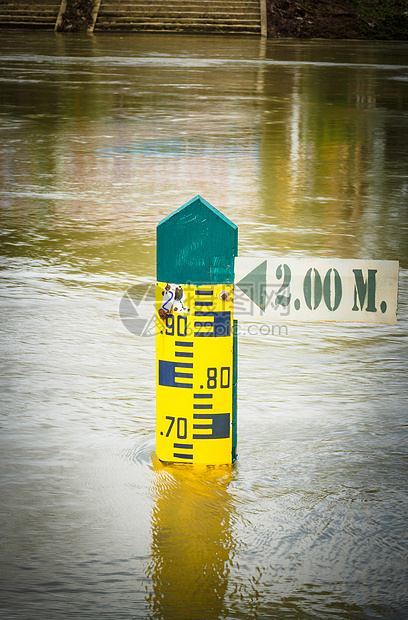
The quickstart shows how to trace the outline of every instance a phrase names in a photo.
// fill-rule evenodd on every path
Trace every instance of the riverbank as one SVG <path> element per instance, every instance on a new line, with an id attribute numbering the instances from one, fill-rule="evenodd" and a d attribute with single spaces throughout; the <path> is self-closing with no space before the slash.
<path id="1" fill-rule="evenodd" d="M 408 40 L 408 8 L 406 0 L 267 0 L 268 38 L 313 38 L 358 39 Z"/>
<path id="2" fill-rule="evenodd" d="M 268 38 L 284 38 L 307 39 L 317 38 L 334 39 L 363 39 L 408 41 L 408 0 L 261 0 L 246 0 L 244 4 L 239 0 L 228 3 L 218 0 L 196 0 L 186 3 L 181 0 L 159 0 L 151 6 L 142 0 L 131 0 L 125 5 L 118 4 L 116 0 L 55 0 L 24 0 L 20 3 L 9 0 L 0 0 L 0 29 L 14 28 L 55 29 L 59 32 L 93 32 L 96 23 L 96 31 L 117 31 L 172 32 L 196 34 L 250 34 L 258 36 L 267 33 Z"/>

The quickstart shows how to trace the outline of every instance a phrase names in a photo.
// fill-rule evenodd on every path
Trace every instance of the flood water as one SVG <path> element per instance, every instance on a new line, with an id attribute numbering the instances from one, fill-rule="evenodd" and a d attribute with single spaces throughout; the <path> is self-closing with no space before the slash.
<path id="1" fill-rule="evenodd" d="M 1 405 L 1 549 L 0 616 L 8 620 L 100 620 L 404 619 L 408 617 L 407 501 L 408 241 L 408 44 L 403 42 L 260 40 L 256 38 L 131 34 L 83 36 L 2 31 L 0 39 Z M 154 299 L 148 286 L 155 280 L 155 229 L 159 221 L 198 193 L 238 225 L 240 256 L 304 256 L 400 260 L 398 325 L 287 323 L 287 329 L 248 330 L 250 320 L 239 322 L 238 462 L 229 468 L 163 467 L 155 458 L 155 339 L 133 335 L 121 322 L 118 305 L 128 287 L 137 292 L 144 308 Z"/>

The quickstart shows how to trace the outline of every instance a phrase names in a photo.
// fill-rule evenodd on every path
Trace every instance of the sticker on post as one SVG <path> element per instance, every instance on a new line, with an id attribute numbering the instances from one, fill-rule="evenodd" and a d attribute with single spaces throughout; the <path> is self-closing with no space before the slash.
<path id="1" fill-rule="evenodd" d="M 185 313 L 189 313 L 189 308 L 185 304 L 185 299 L 186 301 L 184 290 L 182 286 L 168 283 L 167 282 L 162 292 L 163 298 L 160 309 L 158 311 L 159 317 L 164 320 L 172 312 Z"/>

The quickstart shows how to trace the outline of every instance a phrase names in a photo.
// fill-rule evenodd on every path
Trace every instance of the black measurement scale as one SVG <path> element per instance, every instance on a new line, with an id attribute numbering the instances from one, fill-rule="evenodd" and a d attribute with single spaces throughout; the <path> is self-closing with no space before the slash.
<path id="1" fill-rule="evenodd" d="M 233 285 L 181 285 L 184 295 L 182 305 L 170 297 L 176 287 L 163 282 L 156 285 L 156 314 L 162 306 L 166 294 L 166 310 L 172 309 L 167 316 L 159 319 L 156 340 L 157 383 L 156 390 L 157 415 L 156 432 L 156 446 L 158 459 L 165 462 L 187 462 L 213 464 L 231 463 L 232 457 L 233 376 Z"/>

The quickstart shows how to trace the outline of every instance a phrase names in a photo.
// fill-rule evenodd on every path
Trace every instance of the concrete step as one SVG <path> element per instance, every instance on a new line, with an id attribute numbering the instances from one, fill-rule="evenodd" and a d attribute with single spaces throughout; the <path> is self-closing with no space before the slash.
<path id="1" fill-rule="evenodd" d="M 198 23 L 194 22 L 189 23 L 169 22 L 164 21 L 160 22 L 145 21 L 133 22 L 129 21 L 124 23 L 110 22 L 112 23 L 98 23 L 96 28 L 100 31 L 105 30 L 136 30 L 144 30 L 154 32 L 176 31 L 185 32 L 204 32 L 225 33 L 260 34 L 260 24 L 254 24 L 236 23 L 236 24 L 220 22 L 214 23 L 208 23 L 202 22 Z"/>
<path id="2" fill-rule="evenodd" d="M 121 19 L 129 17 L 136 18 L 143 16 L 154 18 L 171 17 L 177 18 L 181 17 L 198 18 L 203 18 L 210 17 L 214 19 L 221 19 L 224 17 L 232 17 L 235 19 L 259 19 L 259 11 L 227 11 L 221 12 L 200 10 L 202 11 L 187 11 L 173 10 L 159 11 L 155 8 L 146 11 L 140 10 L 136 10 L 129 12 L 105 12 L 99 15 L 100 18 L 111 18 Z"/>
<path id="3" fill-rule="evenodd" d="M 233 0 L 229 3 L 225 3 L 219 0 L 204 1 L 196 0 L 191 0 L 187 4 L 185 0 L 160 0 L 153 4 L 145 0 L 135 0 L 130 3 L 107 2 L 102 0 L 100 7 L 100 12 L 107 10 L 131 11 L 136 8 L 157 8 L 161 7 L 165 8 L 177 6 L 187 10 L 192 7 L 196 7 L 200 9 L 207 8 L 209 9 L 214 8 L 221 10 L 228 10 L 243 7 L 248 7 L 259 8 L 259 0 Z"/>
<path id="4" fill-rule="evenodd" d="M 58 6 L 58 10 L 60 5 L 60 0 L 25 0 L 21 1 L 17 0 L 0 0 L 0 7 L 5 6 L 13 7 L 17 6 L 21 7 L 30 6 L 36 8 L 40 6 L 46 5 L 53 6 Z"/>
<path id="5" fill-rule="evenodd" d="M 211 5 L 204 3 L 188 3 L 188 5 L 182 3 L 168 2 L 162 2 L 158 3 L 147 3 L 135 4 L 127 7 L 120 5 L 108 5 L 100 6 L 99 14 L 110 13 L 131 13 L 137 11 L 154 11 L 158 12 L 175 10 L 188 12 L 195 11 L 209 12 L 254 11 L 260 12 L 259 2 L 251 4 L 245 3 L 236 3 L 229 5 L 224 5 L 217 2 Z"/>
<path id="6" fill-rule="evenodd" d="M 210 21 L 214 22 L 221 21 L 240 21 L 245 22 L 250 21 L 259 22 L 259 14 L 251 13 L 243 13 L 217 14 L 213 13 L 209 14 L 195 13 L 197 14 L 173 13 L 165 12 L 167 13 L 159 14 L 135 13 L 128 15 L 104 15 L 99 17 L 100 21 L 106 20 L 109 21 L 116 21 L 119 23 L 131 20 L 135 21 L 146 20 L 170 21 L 179 20 L 193 20 L 198 22 L 203 21 Z"/>
<path id="7" fill-rule="evenodd" d="M 37 17 L 47 17 L 45 18 L 56 16 L 58 12 L 52 9 L 39 11 L 40 10 L 18 10 L 11 12 L 10 10 L 4 11 L 0 8 L 0 15 L 5 18 L 9 17 L 14 18 L 18 17 L 24 19 L 24 18 L 31 19 Z"/>
<path id="8" fill-rule="evenodd" d="M 41 29 L 54 30 L 55 19 L 51 22 L 47 22 L 35 20 L 28 22 L 23 22 L 20 20 L 2 20 L 0 16 L 0 28 L 4 27 L 11 28 L 26 28 Z"/>
<path id="9" fill-rule="evenodd" d="M 22 3 L 18 2 L 10 3 L 2 2 L 0 1 L 0 12 L 8 12 L 23 11 L 28 10 L 41 12 L 43 10 L 59 10 L 60 2 L 54 2 L 47 0 L 47 2 L 31 3 L 26 0 Z"/>
<path id="10" fill-rule="evenodd" d="M 27 13 L 32 14 L 41 14 L 47 12 L 58 13 L 59 8 L 59 4 L 51 4 L 35 6 L 33 5 L 8 5 L 0 4 L 0 14 L 23 14 Z"/>
<path id="11" fill-rule="evenodd" d="M 125 17 L 113 20 L 113 22 L 119 25 L 125 25 L 129 23 L 144 23 L 144 22 L 152 24 L 156 23 L 177 24 L 196 24 L 198 25 L 202 23 L 211 24 L 216 24 L 221 23 L 234 25 L 241 24 L 259 25 L 259 19 L 235 19 L 232 17 L 225 17 L 223 19 L 203 18 L 179 17 L 174 18 L 166 16 L 162 16 L 160 20 L 156 19 L 150 19 L 146 16 L 141 16 L 139 17 Z M 109 20 L 101 20 L 102 23 L 104 21 L 109 22 Z"/>

